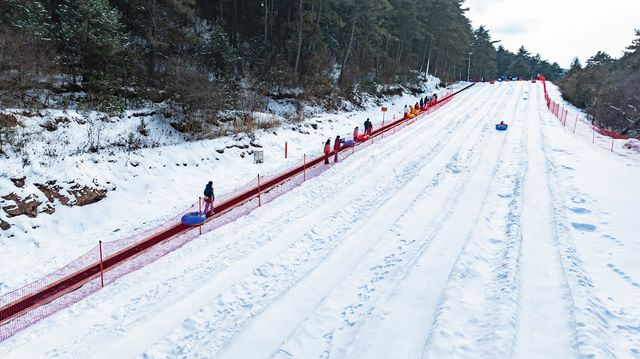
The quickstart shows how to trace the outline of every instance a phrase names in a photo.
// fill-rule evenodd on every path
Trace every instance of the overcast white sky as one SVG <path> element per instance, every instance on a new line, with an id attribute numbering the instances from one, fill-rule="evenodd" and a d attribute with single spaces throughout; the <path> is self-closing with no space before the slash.
<path id="1" fill-rule="evenodd" d="M 532 54 L 539 53 L 543 59 L 559 63 L 563 68 L 568 68 L 573 58 L 578 55 L 582 64 L 599 50 L 605 51 L 617 59 L 634 38 L 634 28 L 640 28 L 640 0 L 466 0 L 465 5 L 470 8 L 468 14 L 474 28 L 484 25 L 489 29 L 493 40 L 501 40 L 501 44 L 511 51 L 515 51 L 523 44 Z"/>

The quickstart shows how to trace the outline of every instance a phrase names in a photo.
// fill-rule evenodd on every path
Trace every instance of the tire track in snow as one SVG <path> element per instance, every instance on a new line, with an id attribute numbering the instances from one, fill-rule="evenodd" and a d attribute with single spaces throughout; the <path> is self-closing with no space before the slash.
<path id="1" fill-rule="evenodd" d="M 425 334 L 429 329 L 437 308 L 439 296 L 445 286 L 449 273 L 471 230 L 475 217 L 479 215 L 482 201 L 486 194 L 482 189 L 488 187 L 495 171 L 497 161 L 501 154 L 501 145 L 506 142 L 492 130 L 492 139 L 483 152 L 481 161 L 462 192 L 461 197 L 440 225 L 429 236 L 428 242 L 413 265 L 382 298 L 369 317 L 367 325 L 360 330 L 354 350 L 347 355 L 357 357 L 418 357 L 423 350 Z M 504 86 L 510 88 L 509 97 L 506 107 L 510 108 L 516 105 L 511 86 Z M 505 106 L 500 106 L 495 113 L 505 110 Z"/>
<path id="2" fill-rule="evenodd" d="M 552 203 L 549 175 L 545 161 L 542 142 L 543 110 L 540 102 L 541 94 L 535 93 L 536 106 L 532 108 L 533 112 L 529 118 L 529 129 L 530 136 L 528 149 L 529 167 L 524 186 L 523 242 L 521 264 L 521 285 L 518 330 L 514 352 L 515 357 L 527 358 L 532 357 L 548 358 L 553 356 L 567 358 L 578 356 L 573 304 L 570 299 L 570 292 L 561 262 L 560 254 L 554 240 L 555 227 L 552 218 Z"/>
<path id="3" fill-rule="evenodd" d="M 456 262 L 451 273 L 422 357 L 439 357 L 453 355 L 464 357 L 481 357 L 486 356 L 507 357 L 511 355 L 517 324 L 517 308 L 519 288 L 518 275 L 522 234 L 520 222 L 521 214 L 521 185 L 527 169 L 526 149 L 527 145 L 527 133 L 524 129 L 523 111 L 529 106 L 529 101 L 524 102 L 518 97 L 507 137 L 505 147 L 483 205 L 481 220 L 477 222 Z M 526 93 L 521 83 L 519 97 Z"/>
<path id="4" fill-rule="evenodd" d="M 433 175 L 422 190 L 416 192 L 420 194 L 411 200 L 411 204 L 377 246 L 373 248 L 361 262 L 353 273 L 331 292 L 305 321 L 290 335 L 285 343 L 274 355 L 278 357 L 308 357 L 312 356 L 331 357 L 352 356 L 345 353 L 350 346 L 344 343 L 352 343 L 359 331 L 370 319 L 371 314 L 383 296 L 395 286 L 403 273 L 410 270 L 416 260 L 428 245 L 437 229 L 448 216 L 448 212 L 438 213 L 439 208 L 432 207 L 430 200 L 441 192 L 449 212 L 454 206 L 480 158 L 480 149 L 488 140 L 488 134 L 493 125 L 489 123 L 494 116 L 482 114 L 474 114 L 481 120 L 475 128 L 480 129 L 480 135 L 476 136 L 476 130 L 469 131 L 468 137 L 474 137 L 475 141 L 462 141 L 460 147 L 448 162 L 442 163 L 440 170 Z M 495 105 L 486 102 L 486 113 L 495 112 Z M 425 216 L 439 220 L 424 220 Z M 502 103 L 501 99 L 496 97 L 495 102 Z"/>

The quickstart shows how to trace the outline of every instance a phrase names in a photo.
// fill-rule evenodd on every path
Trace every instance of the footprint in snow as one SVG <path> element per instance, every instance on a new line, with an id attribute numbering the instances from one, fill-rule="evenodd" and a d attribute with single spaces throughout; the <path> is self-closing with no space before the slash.
<path id="1" fill-rule="evenodd" d="M 572 225 L 574 229 L 585 232 L 592 232 L 596 231 L 597 227 L 595 225 L 589 224 L 572 222 L 571 225 Z"/>
<path id="2" fill-rule="evenodd" d="M 592 212 L 589 209 L 577 207 L 572 207 L 574 208 L 570 208 L 571 211 L 577 214 L 584 214 Z"/>

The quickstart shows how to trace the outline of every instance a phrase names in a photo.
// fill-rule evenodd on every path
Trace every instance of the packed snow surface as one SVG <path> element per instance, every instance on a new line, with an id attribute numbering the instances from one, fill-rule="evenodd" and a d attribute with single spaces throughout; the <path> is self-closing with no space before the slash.
<path id="1" fill-rule="evenodd" d="M 440 110 L 354 154 L 322 174 L 234 222 L 206 234 L 140 270 L 126 276 L 75 305 L 40 322 L 0 344 L 0 357 L 7 358 L 212 358 L 399 358 L 490 357 L 505 358 L 640 357 L 640 239 L 637 221 L 640 205 L 640 163 L 594 145 L 564 128 L 545 107 L 541 85 L 526 82 L 475 85 Z M 494 124 L 502 120 L 510 125 L 507 132 L 496 132 Z"/>

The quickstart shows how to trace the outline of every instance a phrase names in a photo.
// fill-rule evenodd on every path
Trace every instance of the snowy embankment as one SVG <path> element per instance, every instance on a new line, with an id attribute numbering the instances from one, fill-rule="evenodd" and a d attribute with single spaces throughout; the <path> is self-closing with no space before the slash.
<path id="1" fill-rule="evenodd" d="M 636 188 L 640 175 L 640 162 L 607 152 L 566 131 L 546 109 L 540 83 L 478 84 L 437 112 L 345 159 L 320 175 L 236 221 L 207 234 L 138 271 L 124 277 L 68 309 L 55 314 L 0 344 L 0 356 L 9 358 L 36 357 L 252 358 L 365 357 L 379 358 L 506 357 L 639 357 L 640 353 L 640 269 L 635 260 L 640 249 L 636 221 L 640 195 Z M 492 126 L 501 119 L 510 124 L 508 132 L 496 132 Z"/>
<path id="2" fill-rule="evenodd" d="M 302 161 L 304 154 L 318 154 L 327 138 L 348 134 L 368 117 L 376 124 L 382 120 L 381 107 L 369 98 L 365 110 L 331 113 L 323 113 L 318 110 L 303 122 L 285 120 L 281 115 L 294 110 L 281 102 L 273 101 L 266 104 L 270 113 L 254 114 L 261 118 L 282 120 L 282 128 L 255 131 L 254 135 L 242 134 L 205 141 L 187 142 L 158 114 L 147 116 L 152 110 L 130 111 L 122 118 L 110 118 L 98 113 L 81 114 L 75 111 L 50 110 L 40 111 L 42 116 L 18 116 L 22 124 L 15 140 L 25 142 L 23 149 L 12 158 L 0 158 L 0 197 L 13 193 L 22 198 L 32 195 L 43 204 L 49 201 L 37 185 L 53 180 L 65 190 L 74 184 L 88 184 L 109 190 L 104 200 L 82 207 L 66 207 L 57 198 L 51 203 L 56 206 L 53 214 L 39 213 L 35 219 L 24 215 L 9 218 L 0 209 L 0 220 L 5 219 L 13 225 L 8 231 L 0 230 L 0 294 L 1 295 L 54 271 L 83 254 L 98 243 L 120 239 L 156 226 L 177 215 L 198 200 L 207 181 L 213 180 L 217 197 L 255 180 L 257 174 L 266 175 L 277 173 Z M 386 99 L 383 104 L 388 107 L 387 120 L 398 117 L 404 106 L 415 101 L 415 96 L 406 94 Z M 132 135 L 138 140 L 159 147 L 127 150 Z M 431 77 L 422 88 L 427 93 L 442 93 L 445 89 L 435 90 L 437 79 Z M 252 152 L 256 150 L 264 151 L 264 163 L 254 165 Z M 142 118 L 145 122 L 148 134 L 142 137 L 138 130 Z M 97 153 L 87 153 L 87 148 L 99 144 L 103 148 Z M 19 188 L 10 178 L 24 178 L 25 185 Z M 13 201 L 0 198 L 0 207 L 14 205 Z M 288 141 L 288 159 L 284 158 L 284 142 Z"/>
<path id="3" fill-rule="evenodd" d="M 603 135 L 595 131 L 587 115 L 584 111 L 568 102 L 563 99 L 560 89 L 553 83 L 547 82 L 547 87 L 548 93 L 552 100 L 568 111 L 564 118 L 563 125 L 569 132 L 606 150 L 620 154 L 630 158 L 634 158 L 640 161 L 640 140 L 634 138 L 626 139 L 612 139 L 611 137 Z"/>

